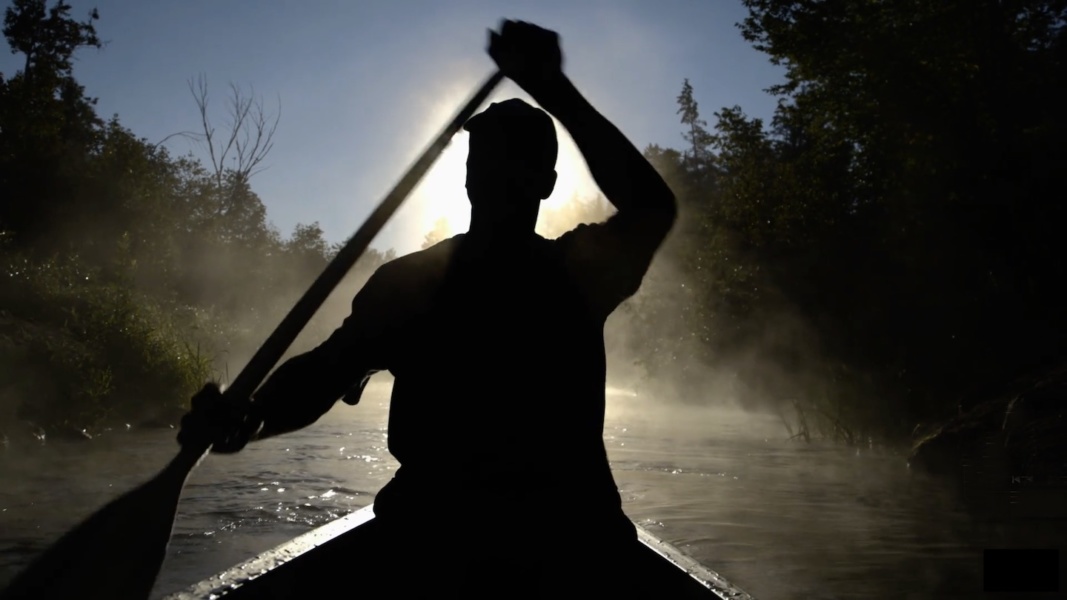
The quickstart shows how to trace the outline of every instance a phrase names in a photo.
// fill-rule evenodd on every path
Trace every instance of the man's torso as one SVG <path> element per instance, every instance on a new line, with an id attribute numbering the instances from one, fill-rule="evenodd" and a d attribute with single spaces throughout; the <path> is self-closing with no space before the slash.
<path id="1" fill-rule="evenodd" d="M 476 253 L 458 236 L 400 260 L 394 272 L 404 316 L 392 328 L 388 366 L 395 379 L 389 419 L 389 448 L 402 467 L 376 503 L 413 504 L 429 498 L 436 503 L 451 490 L 468 491 L 458 495 L 464 502 L 506 504 L 563 497 L 572 508 L 618 507 L 619 499 L 603 447 L 605 360 L 602 317 L 591 310 L 566 269 L 557 243 L 539 237 L 507 253 Z"/>

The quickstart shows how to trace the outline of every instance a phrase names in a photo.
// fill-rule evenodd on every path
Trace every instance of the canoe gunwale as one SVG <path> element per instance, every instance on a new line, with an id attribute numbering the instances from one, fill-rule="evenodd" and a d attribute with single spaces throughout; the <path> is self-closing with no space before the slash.
<path id="1" fill-rule="evenodd" d="M 698 562 L 667 542 L 656 537 L 643 527 L 635 523 L 640 542 L 686 573 L 717 596 L 723 600 L 755 600 L 753 597 L 728 581 L 721 575 Z"/>
<path id="2" fill-rule="evenodd" d="M 163 600 L 216 600 L 233 592 L 262 575 L 268 573 L 367 523 L 374 518 L 373 505 L 369 505 L 317 528 L 175 593 L 165 596 Z M 656 537 L 645 528 L 635 523 L 639 541 L 648 549 L 690 577 L 696 583 L 721 600 L 755 600 L 752 596 L 729 582 L 725 578 L 686 555 L 670 544 Z"/>
<path id="3" fill-rule="evenodd" d="M 336 538 L 374 519 L 373 505 L 369 505 L 301 535 L 272 549 L 258 555 L 176 593 L 165 596 L 164 600 L 203 600 L 221 597 L 263 574 L 273 570 L 327 542 Z"/>

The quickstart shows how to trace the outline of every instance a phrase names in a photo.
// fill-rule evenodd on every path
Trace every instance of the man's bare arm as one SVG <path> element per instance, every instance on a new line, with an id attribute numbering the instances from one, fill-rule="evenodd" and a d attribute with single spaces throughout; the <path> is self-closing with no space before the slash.
<path id="1" fill-rule="evenodd" d="M 242 425 L 215 444 L 214 451 L 224 453 L 238 452 L 248 441 L 265 439 L 300 429 L 313 423 L 332 408 L 342 396 L 356 398 L 370 375 L 383 369 L 389 337 L 387 333 L 396 313 L 396 302 L 390 298 L 388 276 L 391 269 L 387 265 L 378 269 L 353 300 L 351 314 L 327 340 L 311 351 L 291 358 L 281 365 L 254 394 Z"/>
<path id="2" fill-rule="evenodd" d="M 598 186 L 619 212 L 605 223 L 579 226 L 556 241 L 572 277 L 593 313 L 605 318 L 623 301 L 638 290 L 656 252 L 673 226 L 677 213 L 674 195 L 653 167 L 625 136 L 585 99 L 562 71 L 562 54 L 556 33 L 528 23 L 505 20 L 499 32 L 491 32 L 489 52 L 503 73 L 525 90 L 569 131 L 583 155 Z"/>
<path id="3" fill-rule="evenodd" d="M 592 176 L 602 192 L 621 214 L 633 213 L 667 222 L 668 229 L 677 214 L 674 195 L 662 178 L 630 141 L 583 97 L 566 75 L 561 73 L 556 77 L 548 80 L 534 92 L 534 99 L 563 125 L 571 135 L 586 161 Z"/>
<path id="4" fill-rule="evenodd" d="M 310 352 L 294 357 L 278 368 L 254 395 L 256 405 L 260 406 L 264 417 L 263 425 L 254 439 L 262 439 L 297 430 L 311 424 L 333 407 L 340 398 L 356 388 L 360 391 L 370 376 L 385 367 L 390 328 L 396 319 L 399 302 L 391 292 L 401 292 L 396 284 L 395 265 L 390 264 L 379 268 L 353 299 L 349 316 L 329 338 Z"/>
<path id="5" fill-rule="evenodd" d="M 504 73 L 526 91 L 546 110 L 558 119 L 571 135 L 585 159 L 593 177 L 603 193 L 622 215 L 633 215 L 669 229 L 675 218 L 677 210 L 673 193 L 656 171 L 626 137 L 585 99 L 562 71 L 562 57 L 558 36 L 553 32 L 522 21 L 504 21 L 499 32 L 490 32 L 489 53 Z"/>
<path id="6" fill-rule="evenodd" d="M 279 367 L 270 378 L 254 395 L 256 407 L 261 411 L 262 426 L 253 439 L 260 440 L 298 430 L 312 424 L 332 408 L 347 390 L 371 373 L 371 368 L 361 368 L 358 364 L 342 364 L 334 358 L 328 345 L 324 344 L 315 350 L 294 357 Z"/>

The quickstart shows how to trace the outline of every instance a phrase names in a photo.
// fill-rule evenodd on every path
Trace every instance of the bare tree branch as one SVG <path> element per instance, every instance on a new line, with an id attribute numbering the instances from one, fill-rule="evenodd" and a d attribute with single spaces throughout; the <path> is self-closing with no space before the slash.
<path id="1" fill-rule="evenodd" d="M 208 88 L 206 78 L 201 74 L 195 81 L 189 80 L 189 87 L 200 113 L 203 133 L 195 136 L 207 146 L 208 156 L 217 188 L 231 201 L 241 185 L 245 183 L 255 174 L 263 170 L 260 166 L 273 147 L 273 138 L 280 120 L 280 98 L 277 114 L 268 115 L 261 100 L 255 97 L 254 90 L 250 88 L 247 96 L 236 84 L 230 83 L 231 96 L 228 100 L 228 112 L 230 118 L 224 140 L 216 137 L 216 132 L 208 116 Z M 229 190 L 225 189 L 228 175 L 232 176 Z"/>
<path id="2" fill-rule="evenodd" d="M 199 133 L 187 131 L 183 131 L 170 134 L 166 136 L 156 143 L 152 144 L 152 148 L 155 149 L 162 145 L 174 137 L 183 137 L 187 139 L 195 140 L 199 141 L 203 136 Z"/>

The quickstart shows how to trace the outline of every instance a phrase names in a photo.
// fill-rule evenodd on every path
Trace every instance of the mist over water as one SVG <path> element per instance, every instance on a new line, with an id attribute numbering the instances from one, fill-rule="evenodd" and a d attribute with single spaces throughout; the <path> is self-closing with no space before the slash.
<path id="1" fill-rule="evenodd" d="M 759 598 L 851 598 L 948 597 L 946 590 L 975 590 L 979 581 L 980 553 L 968 538 L 969 525 L 940 486 L 909 473 L 899 457 L 874 451 L 789 442 L 777 418 L 725 408 L 671 405 L 622 387 L 609 389 L 605 441 L 628 516 Z M 157 597 L 173 592 L 373 501 L 375 493 L 388 481 L 397 465 L 385 450 L 389 378 L 375 379 L 358 407 L 339 406 L 307 430 L 252 445 L 237 456 L 209 456 L 193 474 L 182 499 L 166 564 L 157 585 Z M 166 462 L 176 449 L 172 431 L 116 432 L 91 444 L 50 443 L 27 454 L 5 453 L 0 460 L 0 584 L 67 528 L 118 493 L 146 479 Z M 558 490 L 541 489 L 531 480 L 528 491 L 549 503 L 563 501 Z M 505 532 L 493 545 L 504 549 L 510 541 Z M 569 523 L 558 524 L 564 534 Z"/>
<path id="2" fill-rule="evenodd" d="M 908 471 L 902 457 L 872 448 L 797 443 L 775 411 L 751 412 L 776 405 L 774 398 L 754 402 L 755 393 L 738 385 L 730 373 L 741 362 L 753 371 L 760 355 L 723 357 L 713 365 L 701 353 L 684 289 L 693 284 L 669 256 L 658 257 L 640 292 L 611 315 L 605 329 L 608 358 L 608 404 L 604 437 L 627 515 L 758 598 L 898 598 L 904 588 L 920 599 L 979 585 L 980 554 L 948 492 Z M 340 405 L 311 428 L 254 445 L 235 456 L 209 456 L 194 473 L 184 494 L 157 596 L 172 592 L 370 503 L 397 466 L 385 447 L 390 377 L 376 375 L 358 408 Z M 49 543 L 104 503 L 153 475 L 175 453 L 174 430 L 109 431 L 86 445 L 51 441 L 43 447 L 21 444 L 0 455 L 0 585 Z M 313 349 L 349 315 L 351 300 L 371 271 L 365 269 L 350 276 L 329 298 L 286 355 Z M 253 312 L 231 325 L 243 335 L 214 361 L 223 382 L 232 379 L 277 322 Z M 601 201 L 576 201 L 545 213 L 541 228 L 552 238 L 580 222 L 597 222 L 611 213 Z M 541 489 L 531 480 L 529 490 L 547 503 L 564 501 L 561 490 Z M 298 297 L 304 290 L 296 277 L 284 296 Z M 217 275 L 241 266 L 220 260 Z M 506 534 L 492 543 L 506 548 Z M 442 499 L 454 491 L 441 489 Z"/>
<path id="3" fill-rule="evenodd" d="M 777 408 L 786 400 L 743 384 L 736 373 L 758 374 L 779 389 L 791 389 L 790 376 L 759 350 L 761 339 L 727 356 L 707 355 L 710 307 L 692 294 L 697 287 L 684 216 L 653 263 L 640 291 L 616 310 L 604 327 L 608 362 L 608 403 L 604 438 L 628 516 L 758 598 L 877 598 L 975 596 L 980 580 L 980 542 L 950 494 L 938 484 L 908 471 L 903 457 L 867 444 L 798 443 Z M 340 405 L 308 429 L 257 444 L 234 456 L 209 456 L 193 474 L 184 493 L 166 564 L 156 587 L 157 596 L 177 590 L 370 503 L 397 466 L 385 447 L 390 377 L 380 373 L 356 408 Z M 85 445 L 51 441 L 43 448 L 22 443 L 0 455 L 0 585 L 61 534 L 110 499 L 146 480 L 175 453 L 174 430 L 137 430 L 108 432 Z M 321 262 L 290 263 L 291 274 L 274 276 L 269 314 L 263 299 L 228 274 L 246 271 L 246 256 L 197 255 L 196 280 L 203 287 L 232 285 L 231 332 L 225 350 L 212 356 L 214 369 L 223 383 L 232 380 L 313 277 Z M 351 300 L 385 255 L 379 253 L 341 282 L 285 355 L 307 351 L 322 342 L 350 313 Z M 614 211 L 604 199 L 575 199 L 543 210 L 538 231 L 551 239 L 581 223 L 603 222 Z M 785 309 L 766 318 L 759 335 L 774 336 L 802 346 L 811 332 Z M 565 491 L 542 489 L 531 480 L 528 489 L 547 503 L 564 501 Z M 506 533 L 494 545 L 507 548 Z M 442 488 L 442 499 L 455 492 Z"/>
<path id="4" fill-rule="evenodd" d="M 966 516 L 946 486 L 912 471 L 890 443 L 959 411 L 958 397 L 974 387 L 978 403 L 1061 347 L 1064 262 L 1054 257 L 1065 205 L 1047 200 L 1062 163 L 1062 6 L 1047 2 L 973 8 L 836 3 L 748 3 L 742 33 L 787 73 L 790 90 L 774 92 L 778 109 L 769 122 L 713 105 L 685 79 L 677 99 L 683 146 L 643 150 L 677 195 L 680 216 L 636 294 L 618 308 L 605 325 L 609 393 L 604 439 L 628 515 L 759 598 L 975 598 L 979 593 L 982 548 L 1001 545 L 1012 528 L 1018 546 L 1064 547 L 1054 522 L 1001 517 L 1008 525 Z M 0 210 L 0 466 L 0 585 L 79 520 L 157 472 L 176 451 L 175 430 L 148 427 L 176 421 L 191 394 L 208 379 L 230 382 L 338 249 L 316 222 L 283 232 L 272 226 L 255 174 L 273 139 L 274 105 L 235 85 L 231 107 L 252 109 L 214 139 L 260 139 L 232 165 L 217 155 L 207 116 L 225 129 L 226 91 L 189 86 L 201 116 L 175 130 L 205 128 L 198 151 L 185 158 L 98 114 L 74 58 L 103 45 L 90 21 L 81 27 L 58 6 L 52 18 L 29 14 L 5 35 L 18 56 L 0 88 L 0 174 L 6 196 Z M 157 592 L 171 592 L 371 502 L 397 466 L 386 447 L 389 378 L 378 375 L 356 409 L 340 404 L 313 427 L 251 446 L 235 456 L 209 456 L 191 476 Z M 459 137 L 384 232 L 404 250 L 465 229 L 464 140 Z M 611 215 L 567 133 L 561 130 L 560 185 L 543 208 L 537 231 L 549 239 Z M 297 338 L 285 357 L 314 348 L 342 323 L 364 281 L 396 253 L 379 247 L 366 254 Z M 456 81 L 444 94 L 417 94 L 394 107 L 416 107 L 425 127 L 391 132 L 415 153 L 461 100 L 465 66 L 438 67 L 422 59 L 420 69 Z M 641 73 L 678 39 L 628 28 L 626 53 L 603 55 L 659 97 L 676 96 Z M 284 161 L 276 165 L 295 190 L 288 198 L 309 221 L 364 206 L 319 208 Z M 547 503 L 565 501 L 566 494 L 531 478 L 528 490 Z M 298 149 L 330 169 L 349 162 L 311 145 Z M 359 149 L 391 155 L 381 142 L 359 133 L 348 138 Z M 652 115 L 605 114 L 626 131 Z M 349 79 L 368 89 L 388 89 L 390 77 Z M 616 98 L 631 85 L 618 79 L 596 95 Z M 714 61 L 697 60 L 694 81 L 715 71 Z M 619 65 L 638 48 L 654 61 Z M 363 101 L 340 95 L 365 120 Z M 351 166 L 348 178 L 378 180 Z M 90 429 L 93 441 L 63 441 Z M 1035 436 L 1035 450 L 1059 447 Z M 730 75 L 714 84 L 729 93 Z"/>

